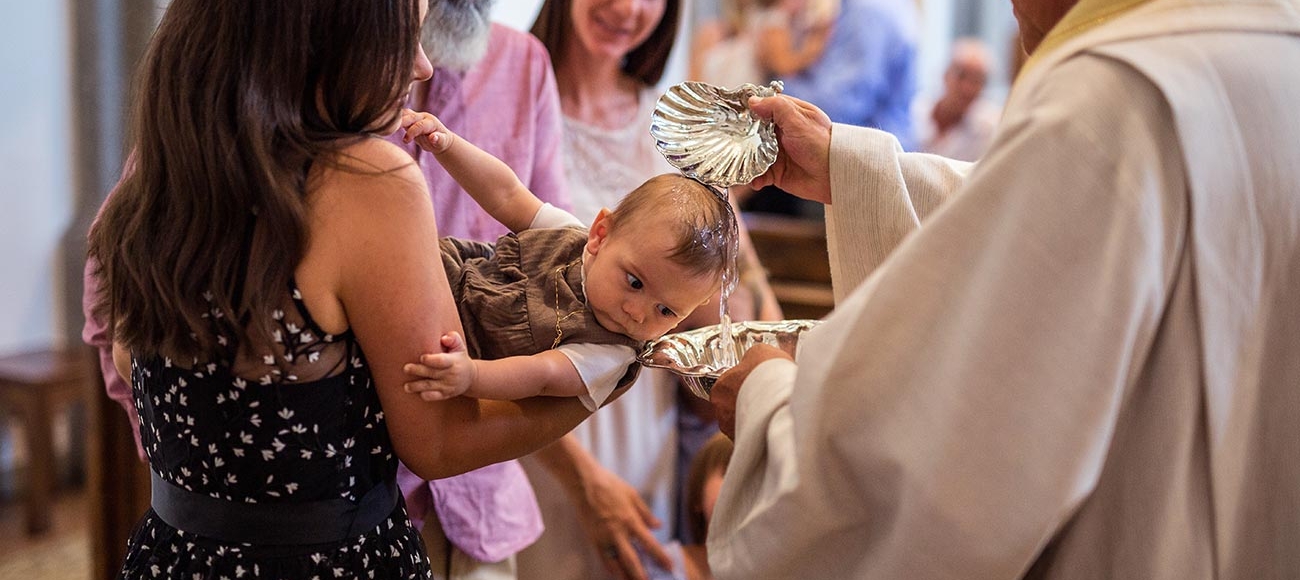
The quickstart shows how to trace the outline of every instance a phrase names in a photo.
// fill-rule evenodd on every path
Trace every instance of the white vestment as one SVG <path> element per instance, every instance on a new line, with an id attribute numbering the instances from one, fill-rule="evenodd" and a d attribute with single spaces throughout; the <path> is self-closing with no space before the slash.
<path id="1" fill-rule="evenodd" d="M 1155 0 L 1062 44 L 1017 82 L 990 153 L 972 169 L 928 155 L 904 154 L 885 133 L 836 125 L 831 147 L 833 205 L 827 211 L 838 307 L 802 344 L 796 364 L 772 360 L 753 370 L 739 396 L 735 450 L 709 532 L 710 561 L 718 579 L 982 578 L 1300 578 L 1300 119 L 1300 7 L 1295 0 Z"/>

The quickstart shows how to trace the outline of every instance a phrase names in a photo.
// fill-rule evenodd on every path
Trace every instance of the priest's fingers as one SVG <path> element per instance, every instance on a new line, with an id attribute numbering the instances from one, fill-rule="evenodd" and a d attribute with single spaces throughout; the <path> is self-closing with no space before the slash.
<path id="1" fill-rule="evenodd" d="M 757 117 L 774 122 L 779 146 L 777 160 L 769 170 L 750 183 L 751 187 L 774 185 L 799 197 L 830 204 L 829 156 L 832 124 L 828 116 L 812 104 L 784 95 L 766 98 L 752 97 L 748 102 L 750 108 Z"/>

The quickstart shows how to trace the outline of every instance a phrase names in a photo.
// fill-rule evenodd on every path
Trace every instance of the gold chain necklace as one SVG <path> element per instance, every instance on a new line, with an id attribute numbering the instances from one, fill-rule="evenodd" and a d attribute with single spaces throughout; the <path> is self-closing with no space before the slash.
<path id="1" fill-rule="evenodd" d="M 555 327 L 556 335 L 551 348 L 556 348 L 560 343 L 563 335 L 562 324 L 574 316 L 582 312 L 586 308 L 585 295 L 585 279 L 584 282 L 584 294 L 580 302 L 580 306 L 576 309 L 563 315 L 560 304 L 560 282 L 569 267 L 582 262 L 582 256 L 569 263 L 558 267 L 555 272 L 555 311 L 557 319 Z"/>

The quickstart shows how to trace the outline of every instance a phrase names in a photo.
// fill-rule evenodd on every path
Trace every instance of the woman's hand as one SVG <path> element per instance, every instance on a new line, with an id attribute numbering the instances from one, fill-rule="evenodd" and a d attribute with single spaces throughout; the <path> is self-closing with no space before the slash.
<path id="1" fill-rule="evenodd" d="M 423 379 L 405 382 L 404 387 L 408 393 L 418 393 L 424 401 L 440 401 L 464 394 L 472 385 L 477 375 L 477 367 L 474 360 L 469 357 L 464 340 L 458 332 L 452 332 L 440 337 L 444 352 L 435 354 L 425 354 L 420 357 L 420 364 L 404 364 L 403 372 Z"/>
<path id="2" fill-rule="evenodd" d="M 581 525 L 599 553 L 602 562 L 610 574 L 625 580 L 642 580 L 648 578 L 633 543 L 638 543 L 644 551 L 666 570 L 672 567 L 671 559 L 650 531 L 662 524 L 652 513 L 635 488 L 598 464 L 592 463 L 583 478 L 581 498 L 575 497 Z"/>
<path id="3" fill-rule="evenodd" d="M 749 107 L 757 117 L 774 122 L 779 148 L 777 159 L 768 171 L 753 180 L 749 185 L 756 190 L 771 184 L 799 197 L 827 204 L 831 203 L 829 164 L 832 123 L 828 116 L 812 104 L 784 95 L 764 98 L 750 97 Z"/>
<path id="4" fill-rule="evenodd" d="M 403 137 L 403 143 L 409 143 L 414 142 L 423 149 L 436 155 L 445 151 L 451 146 L 455 139 L 455 135 L 435 116 L 426 112 L 418 112 L 408 109 L 403 109 L 401 116 L 401 128 L 405 130 Z"/>
<path id="5" fill-rule="evenodd" d="M 788 353 L 774 346 L 760 343 L 749 348 L 740 362 L 734 367 L 723 373 L 715 383 L 710 392 L 710 400 L 713 405 L 720 429 L 725 434 L 734 440 L 735 434 L 736 404 L 740 390 L 753 369 L 764 362 L 776 358 L 794 360 Z"/>

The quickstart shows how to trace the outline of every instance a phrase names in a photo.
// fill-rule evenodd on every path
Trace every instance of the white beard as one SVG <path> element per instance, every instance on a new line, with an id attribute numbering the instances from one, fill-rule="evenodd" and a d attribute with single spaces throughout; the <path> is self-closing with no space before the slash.
<path id="1" fill-rule="evenodd" d="M 437 67 L 463 72 L 474 66 L 486 54 L 491 28 L 490 11 L 495 0 L 430 0 L 428 16 L 422 29 L 422 44 L 432 64 Z"/>

